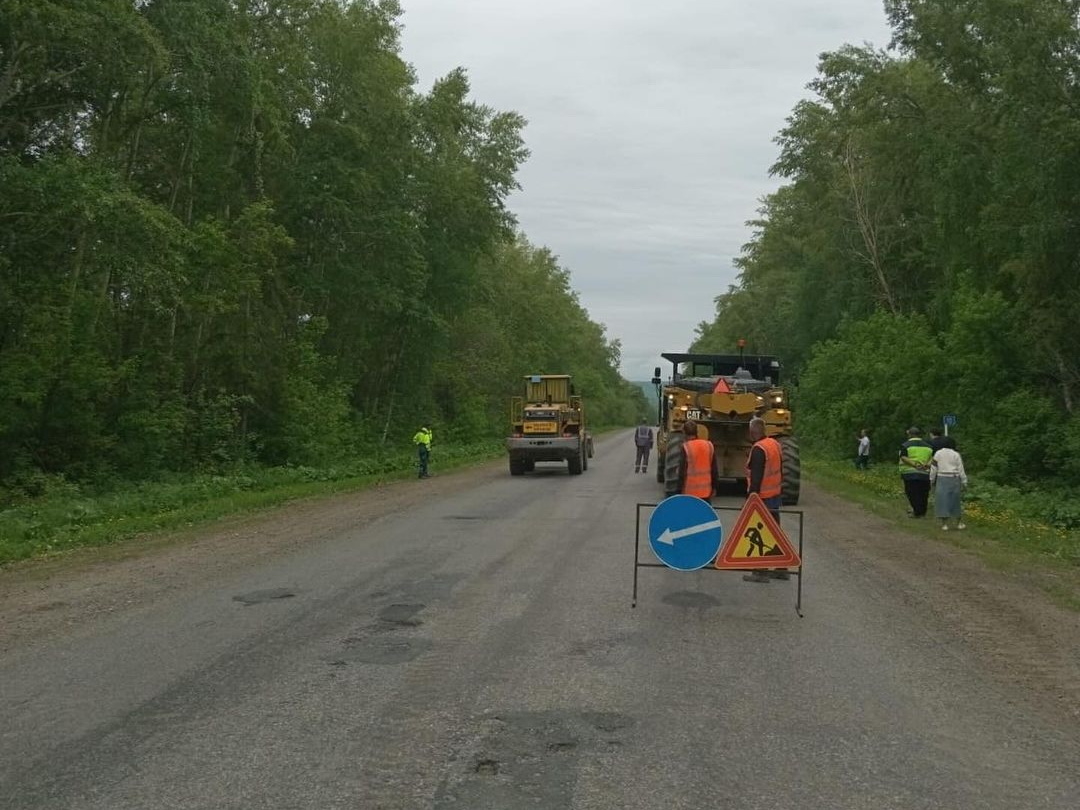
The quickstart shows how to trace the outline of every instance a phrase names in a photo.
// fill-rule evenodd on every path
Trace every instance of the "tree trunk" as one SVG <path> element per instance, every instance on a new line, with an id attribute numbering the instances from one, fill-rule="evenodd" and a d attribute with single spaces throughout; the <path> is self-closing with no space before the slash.
<path id="1" fill-rule="evenodd" d="M 881 297 L 892 314 L 898 314 L 898 308 L 884 269 L 881 256 L 881 237 L 880 226 L 876 214 L 870 210 L 864 179 L 858 175 L 854 145 L 849 141 L 846 147 L 843 164 L 847 174 L 856 221 L 865 249 L 863 257 L 870 266 Z"/>

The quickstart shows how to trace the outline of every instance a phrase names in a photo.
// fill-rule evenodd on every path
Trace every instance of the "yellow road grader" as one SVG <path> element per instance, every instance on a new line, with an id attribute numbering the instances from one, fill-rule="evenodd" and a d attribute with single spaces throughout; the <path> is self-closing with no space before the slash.
<path id="1" fill-rule="evenodd" d="M 745 486 L 747 457 L 752 444 L 749 434 L 749 421 L 757 415 L 765 421 L 766 435 L 777 439 L 782 447 L 783 465 L 782 501 L 786 505 L 796 505 L 799 499 L 801 471 L 798 446 L 792 430 L 792 416 L 787 393 L 780 385 L 780 362 L 775 356 L 756 356 L 679 353 L 663 353 L 662 357 L 672 363 L 672 373 L 667 381 L 662 380 L 660 367 L 656 368 L 652 382 L 657 388 L 659 399 L 657 449 L 659 457 L 656 476 L 668 495 L 677 493 L 683 423 L 691 419 L 698 425 L 698 437 L 711 441 L 714 447 L 721 478 Z"/>

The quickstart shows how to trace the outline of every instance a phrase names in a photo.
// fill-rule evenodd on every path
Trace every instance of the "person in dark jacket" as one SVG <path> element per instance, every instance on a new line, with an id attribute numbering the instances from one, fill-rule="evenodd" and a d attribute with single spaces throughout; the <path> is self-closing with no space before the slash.
<path id="1" fill-rule="evenodd" d="M 947 448 L 955 450 L 957 447 L 955 440 L 950 436 L 944 435 L 940 428 L 934 428 L 930 430 L 930 436 L 929 443 L 934 453 L 943 448 Z"/>
<path id="2" fill-rule="evenodd" d="M 647 420 L 643 418 L 640 424 L 635 430 L 634 439 L 636 449 L 635 468 L 635 473 L 646 473 L 647 470 L 650 452 L 654 443 L 654 436 L 652 428 L 647 424 Z"/>

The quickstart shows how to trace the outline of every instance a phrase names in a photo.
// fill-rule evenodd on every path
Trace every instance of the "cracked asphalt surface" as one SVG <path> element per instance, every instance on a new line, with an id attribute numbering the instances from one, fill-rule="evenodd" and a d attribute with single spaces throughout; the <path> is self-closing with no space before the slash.
<path id="1" fill-rule="evenodd" d="M 951 547 L 906 532 L 805 485 L 804 619 L 794 612 L 795 583 L 745 584 L 738 573 L 641 569 L 638 607 L 630 610 L 635 503 L 656 501 L 660 491 L 652 475 L 634 475 L 631 435 L 622 432 L 601 441 L 585 475 L 571 478 L 563 466 L 539 465 L 537 474 L 511 479 L 502 463 L 280 509 L 189 533 L 177 540 L 78 555 L 61 563 L 0 571 L 0 806 L 6 809 L 235 808 L 466 808 L 470 810 L 613 808 L 1070 808 L 1080 804 L 1080 621 L 1037 590 Z"/>

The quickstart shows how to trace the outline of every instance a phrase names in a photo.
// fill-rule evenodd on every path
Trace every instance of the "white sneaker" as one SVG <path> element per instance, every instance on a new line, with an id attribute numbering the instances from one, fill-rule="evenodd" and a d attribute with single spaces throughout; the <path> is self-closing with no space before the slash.
<path id="1" fill-rule="evenodd" d="M 962 523 L 964 522 L 960 522 L 956 525 L 957 530 L 962 530 L 966 528 L 966 524 Z"/>
<path id="2" fill-rule="evenodd" d="M 943 524 L 942 523 L 941 528 L 944 531 L 948 531 L 949 529 L 948 525 L 947 524 Z"/>

